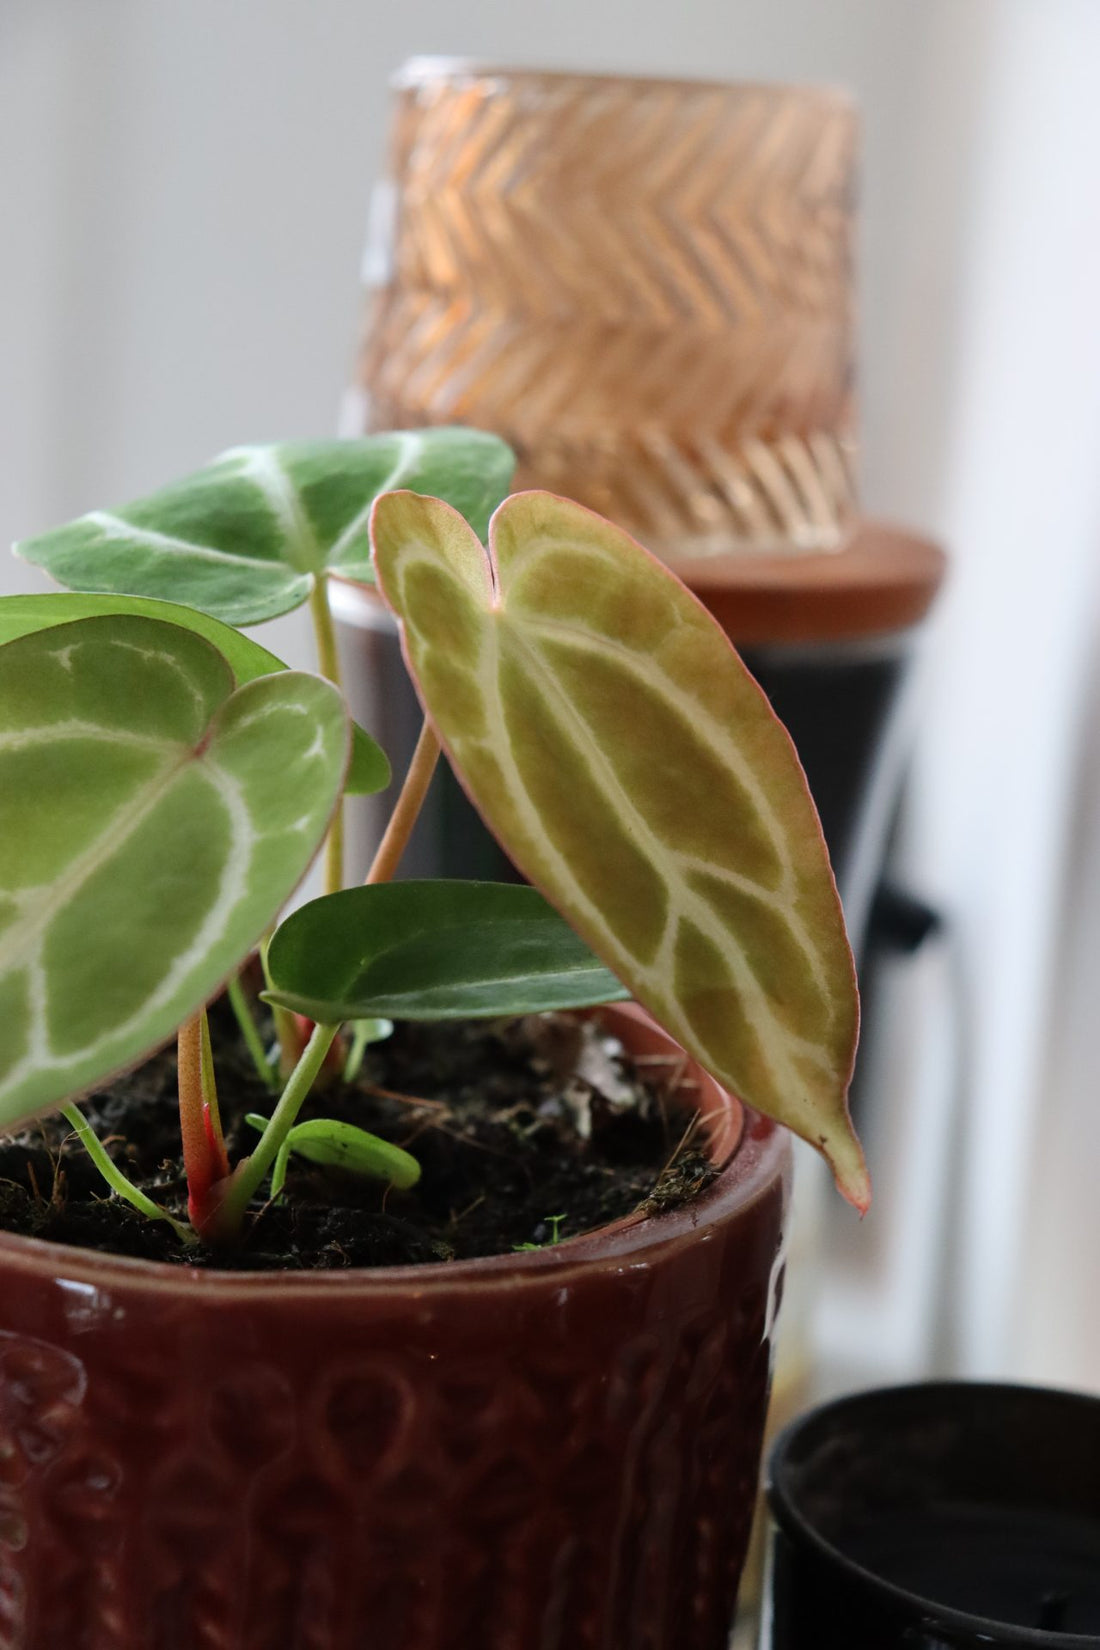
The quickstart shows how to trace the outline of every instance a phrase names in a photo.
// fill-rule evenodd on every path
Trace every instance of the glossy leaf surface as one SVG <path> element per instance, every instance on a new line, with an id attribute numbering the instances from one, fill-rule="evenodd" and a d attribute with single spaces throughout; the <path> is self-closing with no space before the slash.
<path id="1" fill-rule="evenodd" d="M 118 509 L 92 511 L 72 523 L 17 544 L 16 552 L 74 590 L 152 597 L 195 606 L 231 625 L 251 625 L 289 611 L 307 600 L 317 575 L 331 573 L 366 582 L 372 579 L 368 531 L 370 507 L 378 493 L 396 486 L 444 497 L 483 533 L 491 511 L 507 492 L 514 463 L 510 449 L 496 438 L 478 431 L 449 428 L 382 434 L 349 441 L 292 442 L 232 449 L 202 470 Z"/>
<path id="2" fill-rule="evenodd" d="M 400 623 L 406 658 L 426 709 L 469 794 L 509 856 L 684 1047 L 735 1093 L 825 1151 L 849 1200 L 865 1208 L 870 1187 L 845 1104 L 859 1022 L 854 970 L 820 827 L 792 743 L 718 625 L 672 573 L 621 531 L 579 506 L 540 492 L 515 495 L 493 517 L 489 553 L 448 505 L 401 491 L 378 500 L 373 526 L 378 583 Z"/>
<path id="3" fill-rule="evenodd" d="M 66 592 L 10 596 L 0 599 L 0 644 L 41 629 L 82 618 L 116 615 L 146 617 L 181 626 L 204 637 L 216 647 L 232 668 L 238 686 L 268 674 L 288 669 L 285 663 L 249 637 L 202 612 L 181 604 L 136 597 L 98 595 Z M 353 724 L 352 753 L 345 790 L 350 794 L 371 794 L 385 788 L 391 781 L 390 763 L 379 745 L 358 724 Z"/>
<path id="4" fill-rule="evenodd" d="M 210 643 L 190 630 L 141 617 L 101 617 L 33 632 L 0 647 L 0 1123 L 11 1123 L 131 1066 L 172 1034 L 246 955 L 301 878 L 324 836 L 342 785 L 349 744 L 348 717 L 338 692 L 319 678 L 283 671 L 235 688 L 230 665 Z"/>
<path id="5" fill-rule="evenodd" d="M 345 890 L 310 902 L 289 916 L 273 936 L 267 958 L 272 988 L 263 996 L 321 1023 L 368 1018 L 439 1019 L 517 1014 L 621 1000 L 629 994 L 536 890 L 524 886 L 460 881 L 403 881 Z"/>

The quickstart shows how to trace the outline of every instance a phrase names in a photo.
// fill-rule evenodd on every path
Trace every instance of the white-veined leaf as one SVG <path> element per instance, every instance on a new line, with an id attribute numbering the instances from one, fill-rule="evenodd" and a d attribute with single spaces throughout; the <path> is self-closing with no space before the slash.
<path id="1" fill-rule="evenodd" d="M 0 645 L 26 634 L 81 618 L 116 615 L 150 617 L 194 631 L 212 643 L 231 666 L 238 685 L 287 668 L 286 664 L 250 637 L 194 608 L 148 598 L 61 592 L 0 597 Z M 359 724 L 353 724 L 352 751 L 345 790 L 350 794 L 372 794 L 387 787 L 392 777 L 388 757 Z"/>
<path id="2" fill-rule="evenodd" d="M 64 526 L 18 543 L 15 552 L 73 590 L 149 597 L 187 604 L 235 626 L 249 626 L 287 612 L 307 600 L 317 577 L 332 574 L 367 582 L 372 579 L 368 530 L 370 507 L 378 493 L 396 486 L 444 497 L 481 531 L 510 484 L 514 458 L 505 443 L 480 431 L 446 428 L 384 434 L 343 441 L 292 442 L 234 448 L 203 469 L 118 509 L 93 511 Z"/>
<path id="3" fill-rule="evenodd" d="M 325 833 L 341 789 L 350 744 L 348 716 L 338 692 L 319 678 L 283 671 L 236 688 L 229 664 L 210 643 L 190 630 L 143 617 L 101 617 L 40 630 L 0 646 L 0 1122 L 12 1123 L 123 1070 L 168 1038 L 242 960 L 302 877 Z"/>

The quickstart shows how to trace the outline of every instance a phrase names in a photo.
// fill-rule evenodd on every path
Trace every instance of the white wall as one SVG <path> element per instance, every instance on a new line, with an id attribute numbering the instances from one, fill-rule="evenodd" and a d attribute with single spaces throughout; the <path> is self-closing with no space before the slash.
<path id="1" fill-rule="evenodd" d="M 328 429 L 350 363 L 358 316 L 357 272 L 367 193 L 385 142 L 388 72 L 413 51 L 466 52 L 519 61 L 734 76 L 837 80 L 854 88 L 865 109 L 867 130 L 865 299 L 868 484 L 872 498 L 928 513 L 927 487 L 902 479 L 939 447 L 936 421 L 901 417 L 897 389 L 899 317 L 916 277 L 934 305 L 952 278 L 951 250 L 934 234 L 940 271 L 912 262 L 911 198 L 926 165 L 913 117 L 938 5 L 908 0 L 688 0 L 672 13 L 659 0 L 465 0 L 407 0 L 400 6 L 357 0 L 6 0 L 0 11 L 0 203 L 9 252 L 0 275 L 0 402 L 5 458 L 0 494 L 0 537 L 32 530 L 94 502 L 125 497 L 239 440 Z"/>
<path id="2" fill-rule="evenodd" d="M 1066 1131 L 1066 1116 L 1077 1103 L 1047 1057 L 1047 1040 L 1056 1024 L 1059 1042 L 1075 1032 L 1052 988 L 1064 942 L 1062 902 L 1098 872 L 1086 856 L 1070 869 L 1066 860 L 1100 609 L 1100 197 L 1094 184 L 1100 155 L 1100 110 L 1094 70 L 1100 59 L 1100 7 L 1088 0 L 1005 0 L 995 32 L 977 166 L 944 503 L 945 534 L 958 551 L 954 581 L 942 611 L 914 782 L 911 863 L 923 886 L 952 912 L 970 998 L 969 1048 L 950 1346 L 959 1365 L 973 1374 L 1038 1367 L 1019 1331 L 1040 1280 L 1027 1272 L 1036 1151 L 1053 1125 L 1064 1138 L 1064 1167 L 1071 1172 L 1079 1151 Z M 1044 1223 L 1058 1231 L 1069 1319 L 1084 1315 L 1092 1324 L 1090 1359 L 1076 1362 L 1072 1378 L 1100 1389 L 1100 1321 L 1087 1281 L 1096 1275 L 1073 1241 L 1083 1210 L 1057 1191 Z M 1074 1083 L 1097 1088 L 1100 1066 L 1094 1046 L 1080 1043 Z M 1070 1363 L 1054 1341 L 1046 1351 L 1070 1379 Z"/>

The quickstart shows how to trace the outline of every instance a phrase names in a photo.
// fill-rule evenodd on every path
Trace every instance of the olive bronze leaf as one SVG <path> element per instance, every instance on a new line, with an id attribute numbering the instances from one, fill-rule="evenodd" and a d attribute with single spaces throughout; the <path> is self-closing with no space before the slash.
<path id="1" fill-rule="evenodd" d="M 791 741 L 719 626 L 674 574 L 622 531 L 580 506 L 539 491 L 514 495 L 494 514 L 487 553 L 466 522 L 445 503 L 401 491 L 378 499 L 372 525 L 378 584 L 399 622 L 405 657 L 428 715 L 468 793 L 509 856 L 663 1026 L 732 1092 L 809 1140 L 829 1158 L 843 1193 L 861 1209 L 870 1200 L 866 1168 L 845 1106 L 859 1024 L 854 969 L 820 825 Z"/>

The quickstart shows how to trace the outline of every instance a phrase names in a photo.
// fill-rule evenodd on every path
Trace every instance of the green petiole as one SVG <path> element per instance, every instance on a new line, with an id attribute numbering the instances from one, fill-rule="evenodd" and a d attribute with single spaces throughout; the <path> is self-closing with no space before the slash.
<path id="1" fill-rule="evenodd" d="M 306 1047 L 287 1083 L 262 1137 L 253 1153 L 238 1165 L 229 1179 L 221 1203 L 221 1220 L 228 1230 L 238 1227 L 249 1204 L 261 1186 L 315 1081 L 339 1029 L 339 1024 L 315 1025 Z"/>
<path id="2" fill-rule="evenodd" d="M 339 688 L 343 685 L 338 649 L 328 595 L 328 581 L 326 573 L 316 573 L 314 579 L 309 602 L 321 675 Z M 330 894 L 343 888 L 344 855 L 344 802 L 342 796 L 336 804 L 326 843 L 325 860 L 325 891 Z"/>
<path id="3" fill-rule="evenodd" d="M 139 1190 L 116 1165 L 78 1108 L 69 1101 L 58 1108 L 77 1135 L 92 1161 L 110 1188 L 148 1218 L 167 1221 L 182 1242 L 192 1247 L 198 1240 L 198 1236 L 191 1227 L 177 1220 Z"/>
<path id="4" fill-rule="evenodd" d="M 285 1183 L 291 1148 L 291 1142 L 294 1131 L 292 1128 L 279 1148 L 274 1163 L 269 1194 L 272 1201 L 277 1201 L 280 1197 Z M 258 1113 L 247 1113 L 245 1121 L 263 1133 L 269 1125 L 269 1120 Z"/>
<path id="5" fill-rule="evenodd" d="M 275 1092 L 278 1087 L 277 1075 L 267 1055 L 243 988 L 239 976 L 233 976 L 227 986 L 227 995 L 242 1035 L 258 1074 L 266 1087 Z"/>
<path id="6" fill-rule="evenodd" d="M 291 1011 L 273 1002 L 271 1006 L 279 1049 L 279 1071 L 284 1080 L 289 1078 L 302 1052 L 302 1047 L 295 1016 Z M 269 933 L 262 941 L 259 948 L 259 955 L 265 984 L 269 991 L 272 987 L 272 981 L 268 965 L 268 954 L 271 938 Z"/>

